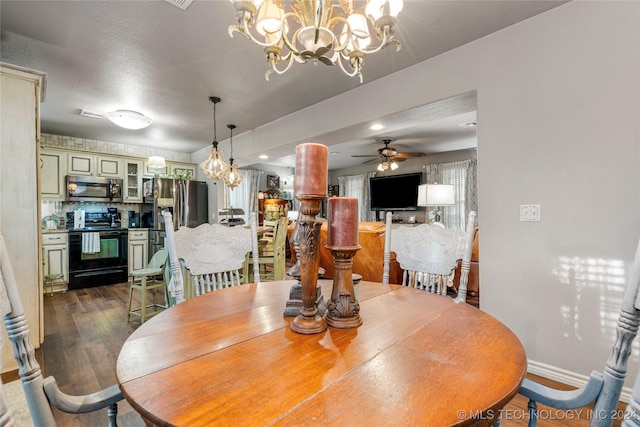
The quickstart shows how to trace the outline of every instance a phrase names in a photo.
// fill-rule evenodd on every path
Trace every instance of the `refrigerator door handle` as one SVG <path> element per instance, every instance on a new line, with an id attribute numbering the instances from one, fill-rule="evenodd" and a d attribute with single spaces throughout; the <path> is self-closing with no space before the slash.
<path id="1" fill-rule="evenodd" d="M 187 206 L 185 202 L 186 192 L 186 188 L 184 180 L 178 180 L 179 191 L 180 217 L 180 222 L 179 226 L 188 226 L 187 221 L 188 215 L 187 210 Z"/>

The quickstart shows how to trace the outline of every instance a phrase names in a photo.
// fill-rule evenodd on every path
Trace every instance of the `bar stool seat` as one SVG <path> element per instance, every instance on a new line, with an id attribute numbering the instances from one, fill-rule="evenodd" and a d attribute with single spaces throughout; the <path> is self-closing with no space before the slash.
<path id="1" fill-rule="evenodd" d="M 141 317 L 141 323 L 144 323 L 148 317 L 152 317 L 168 307 L 167 305 L 158 303 L 157 296 L 158 289 L 165 288 L 165 299 L 166 297 L 166 292 L 165 269 L 168 263 L 168 251 L 165 249 L 160 249 L 154 254 L 147 267 L 143 269 L 134 270 L 132 273 L 129 295 L 128 312 L 128 322 L 133 314 Z M 134 289 L 140 290 L 141 295 L 140 300 L 140 307 L 132 309 L 132 302 Z M 147 291 L 151 289 L 153 297 L 152 304 L 147 304 Z"/>

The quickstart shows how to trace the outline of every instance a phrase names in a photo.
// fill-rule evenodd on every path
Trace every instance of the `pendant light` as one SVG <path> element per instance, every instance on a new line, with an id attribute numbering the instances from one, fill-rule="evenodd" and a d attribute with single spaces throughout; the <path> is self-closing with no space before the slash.
<path id="1" fill-rule="evenodd" d="M 223 179 L 230 189 L 233 189 L 241 183 L 243 177 L 237 170 L 237 165 L 233 163 L 233 149 L 232 140 L 233 130 L 237 126 L 229 123 L 227 126 L 230 130 L 230 156 L 229 163 L 226 169 L 223 174 Z"/>
<path id="2" fill-rule="evenodd" d="M 222 178 L 228 166 L 222 158 L 222 151 L 218 149 L 216 121 L 216 104 L 222 100 L 217 97 L 210 97 L 209 99 L 213 104 L 214 137 L 209 156 L 205 161 L 200 164 L 200 167 L 207 177 L 215 181 L 224 179 Z"/>

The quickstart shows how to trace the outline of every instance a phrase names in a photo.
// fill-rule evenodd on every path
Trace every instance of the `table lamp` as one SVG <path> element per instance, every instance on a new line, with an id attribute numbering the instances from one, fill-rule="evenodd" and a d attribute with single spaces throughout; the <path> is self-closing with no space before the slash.
<path id="1" fill-rule="evenodd" d="M 431 220 L 431 224 L 445 227 L 441 220 L 440 206 L 455 205 L 454 192 L 454 186 L 451 184 L 423 184 L 418 186 L 418 206 L 432 206 L 436 207 L 427 215 Z"/>

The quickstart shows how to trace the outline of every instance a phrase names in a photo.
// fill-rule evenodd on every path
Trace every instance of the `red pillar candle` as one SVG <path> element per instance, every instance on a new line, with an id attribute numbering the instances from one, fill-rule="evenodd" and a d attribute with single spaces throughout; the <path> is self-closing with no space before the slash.
<path id="1" fill-rule="evenodd" d="M 328 225 L 327 246 L 338 247 L 351 247 L 358 246 L 359 242 L 358 237 L 358 199 L 345 197 L 333 197 L 328 199 Z"/>
<path id="2" fill-rule="evenodd" d="M 303 196 L 316 196 L 327 197 L 328 168 L 328 147 L 321 144 L 307 143 L 296 146 L 296 160 L 294 186 L 294 192 L 296 197 Z"/>

